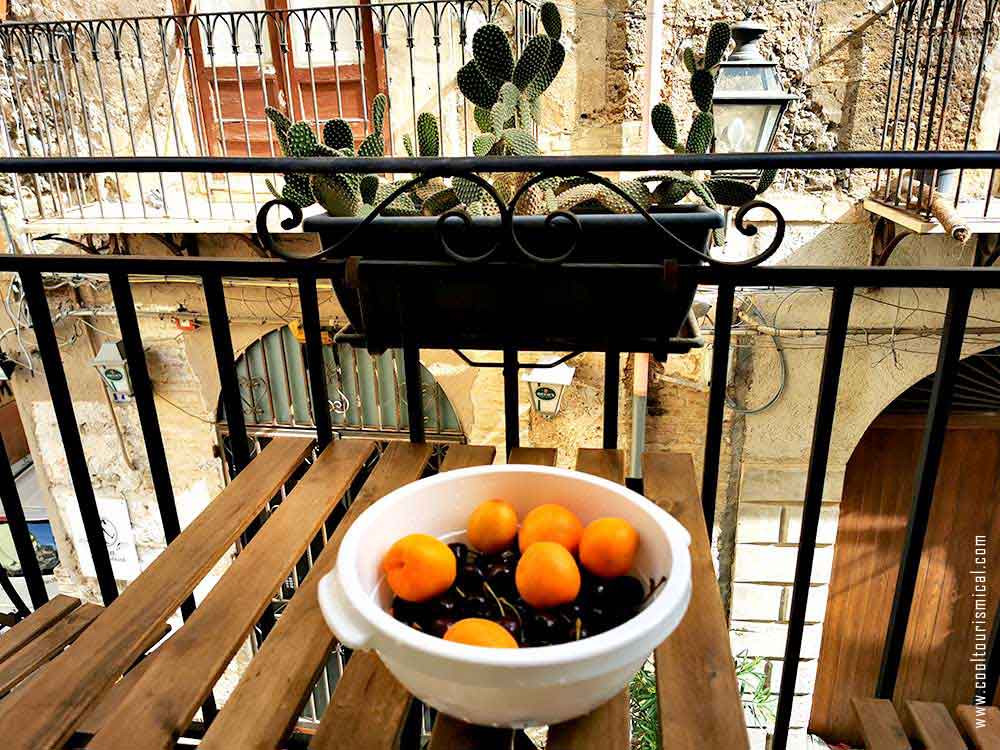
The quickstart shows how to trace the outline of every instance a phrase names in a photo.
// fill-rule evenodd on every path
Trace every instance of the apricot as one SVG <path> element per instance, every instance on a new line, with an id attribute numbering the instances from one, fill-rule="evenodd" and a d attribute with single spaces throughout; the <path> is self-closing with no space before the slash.
<path id="1" fill-rule="evenodd" d="M 453 585 L 457 573 L 457 565 L 455 556 L 446 544 L 432 536 L 424 534 L 411 534 L 400 539 L 392 545 L 383 560 L 382 567 L 390 587 L 399 598 L 412 602 L 423 602 L 442 594 Z"/>

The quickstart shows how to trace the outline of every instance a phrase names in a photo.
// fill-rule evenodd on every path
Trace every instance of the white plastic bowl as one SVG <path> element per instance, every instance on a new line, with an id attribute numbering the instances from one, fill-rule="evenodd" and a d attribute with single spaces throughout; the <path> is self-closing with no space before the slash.
<path id="1" fill-rule="evenodd" d="M 615 483 L 574 471 L 522 465 L 500 465 L 452 471 L 414 482 L 387 495 L 359 516 L 341 542 L 336 568 L 320 581 L 318 596 L 324 618 L 342 643 L 350 648 L 375 650 L 391 673 L 417 698 L 435 708 L 470 723 L 515 728 L 556 723 L 585 714 L 616 695 L 681 621 L 691 596 L 691 568 L 688 533 L 674 518 L 641 496 Z M 392 598 L 380 569 L 383 557 L 396 540 L 412 532 L 428 533 L 449 542 L 463 539 L 467 517 L 480 502 L 497 497 L 512 503 L 522 518 L 533 507 L 553 501 L 572 509 L 585 524 L 599 517 L 616 516 L 629 520 L 641 537 L 634 574 L 644 580 L 667 578 L 639 615 L 620 626 L 602 634 L 566 644 L 520 649 L 492 649 L 448 642 L 418 631 L 394 619 L 387 610 Z"/>

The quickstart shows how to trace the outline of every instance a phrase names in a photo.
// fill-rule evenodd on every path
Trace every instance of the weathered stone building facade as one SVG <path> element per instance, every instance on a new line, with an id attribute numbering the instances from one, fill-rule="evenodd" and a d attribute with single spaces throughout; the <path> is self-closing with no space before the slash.
<path id="1" fill-rule="evenodd" d="M 773 692 L 778 689 L 829 296 L 825 290 L 744 290 L 739 301 L 760 311 L 762 331 L 737 331 L 731 396 L 751 413 L 727 410 L 715 535 L 720 579 L 728 602 L 734 650 L 768 658 Z M 666 97 L 681 114 L 688 110 L 688 91 L 675 53 L 681 43 L 719 19 L 740 20 L 747 7 L 729 0 L 614 1 L 578 0 L 560 4 L 569 41 L 567 64 L 543 105 L 542 149 L 551 153 L 637 153 L 656 145 L 644 124 L 650 104 Z M 890 8 L 863 1 L 813 4 L 785 0 L 752 9 L 771 29 L 762 42 L 765 53 L 780 61 L 784 85 L 796 95 L 779 131 L 776 150 L 877 149 L 880 144 L 892 32 Z M 804 744 L 819 649 L 845 466 L 866 428 L 896 396 L 935 369 L 937 335 L 904 346 L 892 334 L 864 335 L 863 328 L 892 328 L 905 308 L 908 327 L 940 328 L 946 296 L 932 291 L 903 297 L 898 290 L 871 290 L 854 302 L 822 517 L 793 725 L 796 740 Z M 182 523 L 195 516 L 224 484 L 218 452 L 218 378 L 208 329 L 180 330 L 173 318 L 198 320 L 206 311 L 201 289 L 185 280 L 145 279 L 134 288 Z M 148 563 L 164 545 L 134 405 L 110 403 L 91 361 L 100 345 L 117 333 L 106 287 L 96 281 L 56 290 L 51 299 L 84 443 L 98 495 L 126 498 L 141 563 Z M 872 241 L 872 218 L 859 204 L 872 188 L 872 174 L 812 172 L 782 174 L 768 197 L 788 218 L 788 235 L 778 262 L 808 265 L 867 265 Z M 21 368 L 13 380 L 17 402 L 48 494 L 62 562 L 57 578 L 67 591 L 95 596 L 94 581 L 86 576 L 69 530 L 74 497 L 43 375 L 35 359 L 35 372 Z M 710 348 L 651 367 L 646 437 L 649 449 L 692 452 L 700 469 L 707 404 Z M 522 443 L 559 446 L 560 465 L 572 466 L 576 448 L 600 444 L 602 356 L 589 353 L 572 360 L 577 373 L 558 417 L 550 422 L 531 413 L 522 399 Z M 468 442 L 503 445 L 503 384 L 499 370 L 471 368 L 450 352 L 425 352 L 423 363 L 447 395 Z M 226 288 L 236 353 L 296 317 L 295 289 L 233 284 Z M 151 11 L 127 0 L 99 6 L 84 0 L 72 4 L 39 1 L 11 4 L 12 20 L 132 15 Z M 890 262 L 901 265 L 970 265 L 972 248 L 941 237 L 914 237 L 901 244 Z M 1000 123 L 1000 78 L 995 77 L 1000 50 L 994 40 L 982 92 L 984 104 L 972 148 L 993 148 Z M 200 255 L 250 255 L 247 244 L 226 233 L 195 233 Z M 135 223 L 97 234 L 118 233 L 133 254 L 166 254 L 165 247 Z M 975 297 L 972 313 L 988 319 L 1000 319 L 1000 298 L 986 294 Z M 972 57 L 956 64 L 956 96 L 971 96 Z M 334 331 L 344 322 L 341 310 L 327 293 L 320 317 Z M 147 139 L 158 126 L 170 130 L 165 107 L 134 134 Z M 731 232 L 733 254 L 744 252 L 768 236 L 768 225 L 753 241 Z M 631 411 L 623 398 L 621 447 L 629 452 Z M 130 135 L 119 112 L 111 135 L 123 149 Z M 815 333 L 775 339 L 766 332 L 766 325 Z M 632 360 L 622 361 L 622 394 L 632 392 Z M 63 252 L 65 245 L 34 239 L 33 252 Z M 966 355 L 997 345 L 983 336 L 968 343 Z M 38 137 L 9 122 L 15 140 Z M 753 728 L 755 746 L 764 747 L 767 729 Z M 13 215 L 18 210 L 9 184 L 4 204 Z M 945 146 L 961 147 L 961 133 L 948 133 Z M 285 241 L 311 247 L 312 237 L 292 236 Z M 649 49 L 663 51 L 649 68 Z M 497 353 L 478 352 L 475 359 L 497 358 Z M 413 71 L 389 69 L 390 79 Z M 144 199 L 133 183 L 133 198 Z"/>

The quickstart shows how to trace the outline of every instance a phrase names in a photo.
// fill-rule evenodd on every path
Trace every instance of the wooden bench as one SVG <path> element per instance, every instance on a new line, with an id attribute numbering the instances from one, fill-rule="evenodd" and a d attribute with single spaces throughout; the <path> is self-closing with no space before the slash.
<path id="1" fill-rule="evenodd" d="M 856 699 L 852 703 L 867 750 L 909 750 L 915 744 L 927 750 L 967 750 L 971 747 L 977 750 L 1000 750 L 1000 710 L 993 707 L 958 706 L 955 711 L 958 726 L 946 706 L 940 703 L 909 700 L 905 701 L 905 711 L 917 743 L 912 743 L 905 730 L 901 718 L 892 702 L 882 699 Z M 966 737 L 959 730 L 960 725 Z"/>
<path id="2" fill-rule="evenodd" d="M 148 649 L 163 637 L 163 624 L 312 451 L 308 440 L 275 439 L 106 610 L 60 596 L 0 638 L 0 681 L 5 674 L 17 688 L 0 701 L 0 729 L 4 750 L 60 748 L 69 740 L 90 750 L 166 748 L 189 729 L 196 713 L 282 583 L 371 456 L 375 445 L 367 441 L 334 441 L 315 460 L 180 629 L 146 656 Z M 273 750 L 286 742 L 336 642 L 315 604 L 318 580 L 333 568 L 342 538 L 355 519 L 377 499 L 425 474 L 433 452 L 431 445 L 394 442 L 387 448 L 241 678 L 238 685 L 201 739 L 205 750 Z M 695 591 L 689 613 L 676 632 L 655 653 L 661 727 L 672 748 L 687 750 L 721 747 L 743 750 L 748 744 L 724 616 L 689 455 L 651 454 L 645 460 L 647 496 L 676 516 L 691 532 Z M 411 710 L 412 699 L 372 652 L 352 654 L 310 743 L 312 750 L 334 748 L 395 749 Z M 548 748 L 628 750 L 630 705 L 624 691 L 589 715 L 549 728 Z M 532 745 L 523 733 L 468 725 L 439 714 L 429 739 L 432 750 L 526 749 Z M 618 482 L 624 481 L 624 460 L 621 451 L 584 449 L 577 456 L 577 469 Z M 449 446 L 441 471 L 492 463 L 496 451 L 488 446 Z M 555 449 L 526 448 L 512 451 L 509 462 L 554 465 Z"/>

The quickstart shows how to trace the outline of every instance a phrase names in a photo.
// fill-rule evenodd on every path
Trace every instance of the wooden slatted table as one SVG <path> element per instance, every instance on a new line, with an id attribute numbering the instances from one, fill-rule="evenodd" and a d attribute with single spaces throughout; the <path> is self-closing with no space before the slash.
<path id="1" fill-rule="evenodd" d="M 943 703 L 905 700 L 905 712 L 900 710 L 890 701 L 882 699 L 864 699 L 854 698 L 852 704 L 867 750 L 909 750 L 915 746 L 927 750 L 1000 750 L 1000 710 L 992 706 L 956 706 L 954 716 Z M 909 718 L 914 742 L 908 736 L 901 719 L 904 715 Z"/>
<path id="2" fill-rule="evenodd" d="M 171 748 L 191 726 L 197 711 L 285 579 L 347 490 L 355 485 L 377 447 L 369 441 L 337 440 L 320 453 L 179 631 L 164 640 L 166 621 L 314 449 L 307 439 L 275 439 L 106 610 L 61 595 L 0 637 L 0 736 L 5 750 L 42 750 L 69 746 L 100 750 Z M 218 715 L 204 733 L 201 746 L 207 750 L 274 750 L 285 745 L 321 672 L 337 645 L 316 604 L 317 581 L 333 568 L 343 535 L 360 513 L 389 492 L 427 474 L 433 451 L 431 445 L 397 442 L 386 449 Z M 646 496 L 679 518 L 692 535 L 694 594 L 687 618 L 655 654 L 662 734 L 676 750 L 745 749 L 748 744 L 723 609 L 716 583 L 690 455 L 654 454 L 645 457 Z M 309 745 L 311 750 L 396 748 L 413 700 L 372 652 L 352 654 Z M 629 705 L 624 691 L 587 716 L 549 728 L 548 747 L 554 750 L 626 750 L 629 746 Z M 430 737 L 430 750 L 527 750 L 534 745 L 523 733 L 473 726 L 439 714 Z M 615 481 L 624 482 L 624 457 L 619 450 L 581 449 L 576 461 L 577 469 Z M 496 457 L 492 447 L 456 445 L 448 447 L 440 471 L 493 463 Z M 554 466 L 554 449 L 526 448 L 513 451 L 508 462 Z M 934 728 L 934 712 L 925 712 L 930 726 Z"/>

